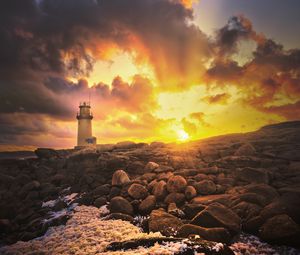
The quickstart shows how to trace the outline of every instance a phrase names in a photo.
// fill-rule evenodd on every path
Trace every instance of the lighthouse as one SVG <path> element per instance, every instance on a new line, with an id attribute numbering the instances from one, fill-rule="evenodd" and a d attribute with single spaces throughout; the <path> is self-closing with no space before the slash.
<path id="1" fill-rule="evenodd" d="M 76 117 L 78 121 L 78 129 L 77 144 L 77 148 L 80 148 L 90 146 L 96 146 L 96 137 L 92 137 L 92 122 L 93 116 L 91 112 L 91 108 L 90 103 L 84 102 L 79 104 L 79 112 Z"/>

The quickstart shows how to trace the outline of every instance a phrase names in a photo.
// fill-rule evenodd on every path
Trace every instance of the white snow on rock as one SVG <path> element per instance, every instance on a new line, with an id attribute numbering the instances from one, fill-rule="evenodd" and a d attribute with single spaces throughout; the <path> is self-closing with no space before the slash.
<path id="1" fill-rule="evenodd" d="M 77 199 L 78 193 L 74 193 L 67 195 L 63 196 L 59 196 L 57 199 L 53 200 L 46 201 L 42 203 L 42 207 L 47 207 L 51 208 L 55 206 L 56 203 L 60 200 L 64 201 L 68 205 L 70 205 L 75 199 L 76 197 Z"/>
<path id="2" fill-rule="evenodd" d="M 63 226 L 53 227 L 48 230 L 45 235 L 27 242 L 20 241 L 10 246 L 7 246 L 0 248 L 0 254 L 13 254 L 17 255 L 42 254 L 48 255 L 57 254 L 137 254 L 149 254 L 149 251 L 153 250 L 153 254 L 173 254 L 174 247 L 170 245 L 156 245 L 153 247 L 147 249 L 142 247 L 133 251 L 110 252 L 104 253 L 104 250 L 109 243 L 116 241 L 123 241 L 134 238 L 157 237 L 162 235 L 159 233 L 142 233 L 139 228 L 127 222 L 119 220 L 101 220 L 100 215 L 104 213 L 98 208 L 87 206 L 77 206 L 74 210 L 73 217 Z"/>
<path id="3" fill-rule="evenodd" d="M 120 220 L 104 220 L 100 218 L 107 213 L 107 207 L 98 208 L 90 206 L 77 206 L 74 209 L 72 218 L 64 225 L 49 228 L 45 235 L 27 242 L 20 241 L 10 246 L 5 246 L 0 248 L 0 255 L 31 255 L 35 254 L 52 255 L 56 254 L 65 255 L 94 255 L 96 254 L 111 255 L 170 255 L 179 251 L 183 251 L 186 247 L 186 243 L 182 242 L 173 243 L 171 242 L 166 242 L 162 244 L 157 243 L 153 246 L 148 248 L 142 247 L 133 250 L 109 252 L 104 252 L 107 245 L 112 242 L 133 239 L 152 237 L 161 237 L 161 233 L 142 233 L 140 228 L 128 222 Z M 298 254 L 297 251 L 288 247 L 274 247 L 262 242 L 257 237 L 242 234 L 239 240 L 230 246 L 236 255 L 255 255 L 261 254 L 270 255 L 287 254 L 291 255 Z M 217 251 L 222 248 L 222 244 L 218 243 L 213 249 Z M 202 253 L 194 253 L 200 255 Z"/>
<path id="4" fill-rule="evenodd" d="M 280 255 L 284 254 L 289 255 L 299 255 L 300 253 L 295 249 L 290 247 L 284 246 L 272 246 L 269 244 L 262 241 L 257 237 L 249 234 L 241 233 L 238 240 L 229 247 L 234 251 L 235 255 L 262 255 L 260 254 L 267 255 Z"/>
<path id="5" fill-rule="evenodd" d="M 54 207 L 55 204 L 57 200 L 50 200 L 42 203 L 42 207 L 50 207 L 50 208 Z"/>

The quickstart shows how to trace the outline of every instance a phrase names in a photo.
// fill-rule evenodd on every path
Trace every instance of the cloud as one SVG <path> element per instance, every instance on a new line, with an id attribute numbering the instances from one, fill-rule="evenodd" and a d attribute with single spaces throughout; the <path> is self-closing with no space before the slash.
<path id="1" fill-rule="evenodd" d="M 204 126 L 205 127 L 209 127 L 210 125 L 205 119 L 206 116 L 205 113 L 201 112 L 195 112 L 190 114 L 186 117 L 184 119 L 183 117 L 181 121 L 185 131 L 192 137 L 194 137 L 199 133 L 200 133 Z"/>
<path id="2" fill-rule="evenodd" d="M 262 34 L 256 32 L 250 20 L 242 15 L 231 17 L 226 25 L 216 31 L 215 37 L 209 38 L 193 22 L 192 0 L 112 0 L 108 1 L 92 0 L 5 0 L 0 3 L 0 94 L 1 132 L 0 143 L 33 144 L 40 144 L 55 137 L 59 139 L 66 138 L 66 144 L 73 144 L 73 133 L 65 126 L 76 127 L 75 117 L 79 102 L 88 100 L 91 95 L 94 116 L 101 136 L 122 138 L 167 137 L 170 132 L 169 141 L 176 135 L 175 129 L 179 127 L 196 136 L 200 127 L 209 127 L 207 112 L 203 113 L 205 106 L 209 112 L 215 104 L 226 104 L 228 99 L 237 100 L 241 107 L 249 106 L 262 113 L 279 115 L 287 119 L 295 119 L 299 106 L 300 86 L 300 49 L 287 50 L 280 44 Z M 129 55 L 137 67 L 145 63 L 155 73 L 153 78 L 138 73 L 129 81 L 116 76 L 109 85 L 100 80 L 89 89 L 88 77 L 94 67 L 96 61 L 110 61 L 116 52 Z M 217 88 L 215 95 L 199 95 L 203 100 L 184 117 L 177 120 L 166 118 L 159 118 L 154 114 L 159 107 L 157 98 L 160 93 L 187 92 L 192 86 L 202 86 L 206 89 Z M 256 47 L 250 60 L 242 64 L 233 57 L 239 50 L 239 44 L 243 41 L 255 42 Z M 236 94 L 229 93 L 227 89 L 233 87 L 237 90 Z M 182 111 L 178 106 L 174 111 Z"/>
<path id="3" fill-rule="evenodd" d="M 212 96 L 208 96 L 203 98 L 207 103 L 212 104 L 227 104 L 228 98 L 229 100 L 231 96 L 227 93 L 219 93 L 221 94 L 217 94 Z"/>
<path id="4" fill-rule="evenodd" d="M 241 98 L 245 106 L 250 106 L 264 113 L 271 112 L 288 119 L 294 119 L 293 114 L 287 114 L 285 110 L 298 105 L 294 102 L 299 98 L 300 64 L 300 49 L 285 50 L 283 46 L 262 34 L 258 34 L 254 29 L 250 20 L 241 15 L 230 18 L 227 24 L 216 33 L 215 48 L 215 56 L 206 72 L 204 79 L 207 82 L 208 86 L 215 85 L 222 88 L 232 86 L 238 89 L 238 93 Z M 239 43 L 245 40 L 251 41 L 256 44 L 256 48 L 252 53 L 252 58 L 242 65 L 233 60 L 233 54 L 237 53 Z M 210 98 L 206 97 L 208 104 Z"/>
<path id="5" fill-rule="evenodd" d="M 299 120 L 300 112 L 300 100 L 296 101 L 298 102 L 277 106 L 268 106 L 270 107 L 259 106 L 258 108 L 262 111 L 266 113 L 276 114 L 284 117 L 289 120 Z"/>
<path id="6" fill-rule="evenodd" d="M 206 74 L 205 79 L 207 82 L 216 81 L 220 84 L 223 83 L 221 84 L 227 83 L 236 79 L 239 79 L 243 72 L 243 68 L 239 66 L 237 62 L 235 61 L 229 60 L 225 60 L 227 61 L 220 61 L 216 62 L 207 70 Z"/>
<path id="7" fill-rule="evenodd" d="M 216 36 L 216 40 L 215 45 L 218 53 L 218 57 L 224 57 L 229 56 L 236 52 L 239 41 L 244 40 L 252 40 L 258 43 L 265 40 L 264 35 L 257 34 L 254 30 L 251 21 L 242 15 L 232 16 L 228 21 L 226 25 L 217 31 Z"/>

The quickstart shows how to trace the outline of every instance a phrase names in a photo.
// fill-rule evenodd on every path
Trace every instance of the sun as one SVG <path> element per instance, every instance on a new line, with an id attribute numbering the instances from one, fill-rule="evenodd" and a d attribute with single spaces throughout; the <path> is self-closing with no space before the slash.
<path id="1" fill-rule="evenodd" d="M 189 134 L 183 130 L 181 129 L 182 130 L 178 130 L 177 133 L 178 139 L 181 141 L 185 141 L 189 139 Z"/>

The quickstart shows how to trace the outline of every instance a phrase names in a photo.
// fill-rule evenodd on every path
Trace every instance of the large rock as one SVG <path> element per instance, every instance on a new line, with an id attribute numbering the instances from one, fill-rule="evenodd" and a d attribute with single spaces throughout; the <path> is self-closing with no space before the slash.
<path id="1" fill-rule="evenodd" d="M 187 219 L 191 220 L 193 218 L 200 212 L 206 208 L 206 206 L 201 204 L 186 204 L 183 209 L 184 212 Z"/>
<path id="2" fill-rule="evenodd" d="M 191 200 L 193 198 L 197 195 L 197 193 L 196 189 L 192 186 L 187 186 L 185 190 L 185 195 L 187 200 Z"/>
<path id="3" fill-rule="evenodd" d="M 178 175 L 176 176 L 171 176 L 168 180 L 167 185 L 167 189 L 170 193 L 175 192 L 180 192 L 184 191 L 187 185 L 187 183 L 184 177 Z"/>
<path id="4" fill-rule="evenodd" d="M 191 202 L 194 204 L 201 204 L 208 205 L 216 202 L 222 204 L 226 206 L 229 206 L 232 202 L 232 196 L 227 194 L 217 194 L 217 195 L 199 196 L 193 198 Z"/>
<path id="5" fill-rule="evenodd" d="M 94 201 L 94 205 L 99 208 L 107 203 L 107 199 L 104 197 L 100 197 L 98 198 Z"/>
<path id="6" fill-rule="evenodd" d="M 166 197 L 167 193 L 167 186 L 165 181 L 160 181 L 154 185 L 152 190 L 152 194 L 156 197 L 157 200 L 162 200 Z"/>
<path id="7" fill-rule="evenodd" d="M 150 162 L 147 163 L 144 169 L 144 171 L 145 173 L 154 171 L 156 169 L 159 167 L 159 164 L 150 161 Z"/>
<path id="8" fill-rule="evenodd" d="M 203 195 L 207 195 L 214 194 L 216 191 L 216 184 L 215 186 L 214 182 L 208 180 L 204 180 L 202 181 L 201 181 L 195 184 L 195 187 L 198 193 Z"/>
<path id="9" fill-rule="evenodd" d="M 243 188 L 245 191 L 245 193 L 255 193 L 263 197 L 265 202 L 265 204 L 267 204 L 279 197 L 279 196 L 276 190 L 272 187 L 266 184 L 251 184 L 249 185 L 243 187 Z"/>
<path id="10" fill-rule="evenodd" d="M 59 157 L 59 153 L 56 150 L 48 148 L 39 148 L 34 151 L 38 158 L 45 159 L 47 159 Z"/>
<path id="11" fill-rule="evenodd" d="M 131 204 L 124 198 L 120 196 L 115 196 L 117 197 L 112 198 L 110 202 L 110 212 L 113 213 L 122 213 L 130 215 L 134 214 L 133 213 L 133 208 Z"/>
<path id="12" fill-rule="evenodd" d="M 199 213 L 192 219 L 191 224 L 197 225 L 203 227 L 211 228 L 218 227 L 223 227 L 227 229 L 233 234 L 235 234 L 239 232 L 241 228 L 241 220 L 239 216 L 234 212 L 230 209 L 218 203 L 214 203 L 207 206 L 204 210 Z"/>
<path id="13" fill-rule="evenodd" d="M 271 242 L 275 242 L 280 244 L 297 245 L 299 246 L 300 234 L 300 228 L 288 215 L 284 214 L 280 215 L 278 215 L 273 217 L 269 219 L 264 223 L 260 229 L 260 237 L 264 240 Z"/>
<path id="14" fill-rule="evenodd" d="M 128 183 L 130 180 L 127 174 L 124 170 L 119 170 L 115 171 L 112 177 L 112 184 L 113 186 L 122 185 Z"/>
<path id="15" fill-rule="evenodd" d="M 300 202 L 299 204 L 300 199 L 299 195 L 291 194 L 285 194 L 280 197 L 276 199 L 272 202 L 263 208 L 262 212 L 261 210 L 260 216 L 265 220 L 266 220 L 280 214 L 286 214 L 290 216 L 297 224 L 300 224 Z"/>
<path id="16" fill-rule="evenodd" d="M 128 189 L 128 191 L 127 191 L 130 196 L 135 199 L 144 199 L 148 194 L 148 192 L 146 188 L 140 184 L 136 183 L 133 183 Z"/>
<path id="17" fill-rule="evenodd" d="M 257 216 L 258 216 L 262 208 L 259 206 L 255 204 L 243 201 L 231 208 L 239 217 L 243 219 L 244 222 L 246 222 L 251 219 L 252 219 Z"/>
<path id="18" fill-rule="evenodd" d="M 206 228 L 190 224 L 184 224 L 178 231 L 177 236 L 182 237 L 188 237 L 191 235 L 198 235 L 202 238 L 206 240 L 224 243 L 229 243 L 231 239 L 230 233 L 224 228 Z"/>
<path id="19" fill-rule="evenodd" d="M 185 195 L 182 193 L 171 193 L 169 194 L 168 194 L 164 201 L 166 204 L 175 203 L 177 205 L 182 205 L 184 203 L 185 199 Z"/>
<path id="20" fill-rule="evenodd" d="M 98 187 L 94 189 L 93 193 L 94 197 L 98 197 L 108 195 L 110 192 L 110 185 L 108 184 L 103 184 L 105 185 L 98 186 Z"/>
<path id="21" fill-rule="evenodd" d="M 168 236 L 174 235 L 177 231 L 183 224 L 181 220 L 174 216 L 160 209 L 161 210 L 153 210 L 150 215 L 149 222 L 149 231 L 156 232 L 161 232 L 163 235 Z"/>
<path id="22" fill-rule="evenodd" d="M 261 169 L 257 168 L 246 167 L 241 169 L 237 172 L 237 176 L 239 180 L 244 181 L 250 183 L 263 183 L 268 184 L 269 182 L 269 178 L 268 173 L 265 169 Z"/>
<path id="23" fill-rule="evenodd" d="M 156 202 L 156 197 L 154 195 L 150 195 L 142 201 L 139 206 L 139 211 L 142 215 L 149 214 L 154 208 L 155 210 Z"/>

